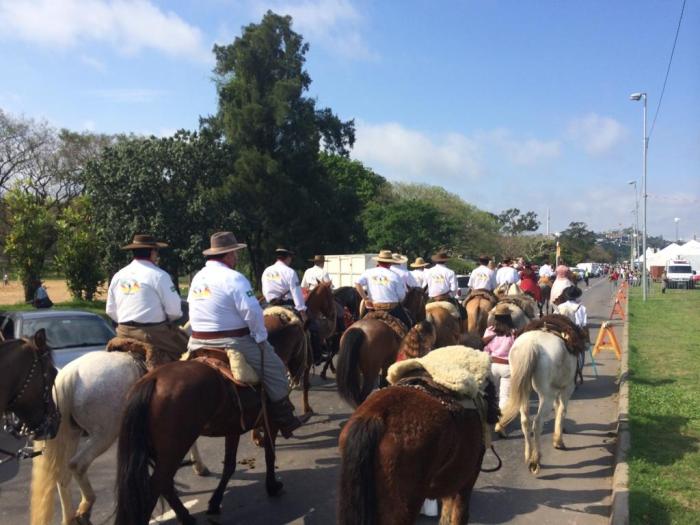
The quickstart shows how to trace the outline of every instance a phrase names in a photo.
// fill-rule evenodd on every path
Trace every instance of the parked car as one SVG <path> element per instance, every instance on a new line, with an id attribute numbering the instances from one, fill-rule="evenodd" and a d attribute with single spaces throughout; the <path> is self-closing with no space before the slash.
<path id="1" fill-rule="evenodd" d="M 465 299 L 469 292 L 468 282 L 469 282 L 470 275 L 456 275 L 458 288 L 457 291 L 457 299 Z"/>
<path id="2" fill-rule="evenodd" d="M 55 365 L 60 369 L 68 363 L 88 352 L 99 350 L 104 350 L 108 341 L 115 336 L 115 332 L 111 325 L 101 317 L 93 313 L 76 310 L 48 310 L 40 310 L 4 312 L 0 313 L 0 331 L 6 339 L 26 337 L 31 337 L 40 329 L 44 328 L 46 332 L 48 345 L 52 348 Z"/>

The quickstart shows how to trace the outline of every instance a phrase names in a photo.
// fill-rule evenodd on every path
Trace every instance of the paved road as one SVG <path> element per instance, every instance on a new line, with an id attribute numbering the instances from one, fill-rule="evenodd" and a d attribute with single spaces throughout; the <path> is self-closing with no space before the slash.
<path id="1" fill-rule="evenodd" d="M 606 524 L 609 511 L 616 411 L 616 379 L 618 364 L 612 354 L 600 355 L 597 362 L 599 376 L 596 380 L 589 364 L 585 370 L 586 382 L 574 393 L 567 419 L 566 451 L 558 451 L 551 447 L 552 420 L 545 425 L 542 467 L 539 477 L 531 476 L 523 460 L 523 442 L 519 424 L 512 424 L 510 438 L 496 441 L 495 445 L 504 462 L 502 470 L 496 473 L 482 473 L 472 498 L 471 517 L 473 523 L 566 524 Z M 318 414 L 299 433 L 299 438 L 279 442 L 277 468 L 286 490 L 281 498 L 269 499 L 264 490 L 264 465 L 262 451 L 255 448 L 248 439 L 243 439 L 239 450 L 237 470 L 226 494 L 220 519 L 206 519 L 204 512 L 207 501 L 218 480 L 223 456 L 223 439 L 200 438 L 200 447 L 206 462 L 214 474 L 207 478 L 199 478 L 188 468 L 182 468 L 175 480 L 183 501 L 202 523 L 241 524 L 263 523 L 269 525 L 290 523 L 328 524 L 334 522 L 338 467 L 337 440 L 340 428 L 349 416 L 349 410 L 338 398 L 333 380 L 323 381 L 314 376 L 311 403 Z M 15 478 L 0 485 L 0 524 L 25 524 L 28 519 L 28 494 L 30 467 L 29 462 L 23 464 Z M 90 472 L 98 499 L 92 520 L 94 524 L 111 522 L 114 502 L 113 487 L 116 451 L 114 447 L 94 463 Z M 599 279 L 583 294 L 591 324 L 596 327 L 609 316 L 611 293 L 607 283 Z M 160 523 L 175 524 L 173 517 L 167 506 L 156 511 Z M 420 523 L 436 523 L 435 519 L 421 518 Z M 296 392 L 292 397 L 300 407 L 300 397 Z M 493 458 L 487 454 L 485 464 L 492 464 Z M 60 520 L 57 505 L 56 524 Z"/>

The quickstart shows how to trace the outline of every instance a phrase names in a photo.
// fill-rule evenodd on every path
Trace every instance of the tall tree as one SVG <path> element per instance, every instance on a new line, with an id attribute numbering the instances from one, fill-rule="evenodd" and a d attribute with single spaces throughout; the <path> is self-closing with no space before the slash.
<path id="1" fill-rule="evenodd" d="M 559 239 L 562 250 L 562 257 L 565 262 L 569 264 L 575 264 L 585 260 L 596 241 L 596 234 L 588 229 L 586 223 L 582 222 L 571 222 L 566 230 L 562 231 Z"/>
<path id="2" fill-rule="evenodd" d="M 498 215 L 498 219 L 501 224 L 501 230 L 504 234 L 513 236 L 528 232 L 536 231 L 539 227 L 541 223 L 537 219 L 537 214 L 531 210 L 522 214 L 518 208 L 511 208 L 504 211 Z"/>
<path id="3" fill-rule="evenodd" d="M 218 114 L 208 123 L 222 130 L 228 142 L 235 145 L 238 153 L 231 175 L 230 188 L 239 228 L 238 233 L 248 244 L 249 253 L 256 279 L 277 245 L 290 245 L 302 253 L 312 254 L 324 240 L 313 234 L 323 229 L 321 208 L 325 205 L 319 158 L 320 145 L 330 152 L 346 156 L 354 141 L 353 121 L 343 122 L 328 109 L 317 109 L 313 98 L 305 96 L 312 80 L 304 68 L 308 46 L 300 35 L 292 30 L 290 17 L 277 15 L 268 10 L 260 23 L 247 25 L 231 45 L 214 46 L 216 61 L 215 73 L 219 98 Z"/>

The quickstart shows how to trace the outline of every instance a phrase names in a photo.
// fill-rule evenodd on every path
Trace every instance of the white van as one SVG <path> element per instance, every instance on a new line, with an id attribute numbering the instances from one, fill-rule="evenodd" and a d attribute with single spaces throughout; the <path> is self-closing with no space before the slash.
<path id="1" fill-rule="evenodd" d="M 678 288 L 689 289 L 694 287 L 694 281 L 693 277 L 697 271 L 693 270 L 689 261 L 680 259 L 675 259 L 667 261 L 666 268 L 666 282 L 667 288 Z"/>

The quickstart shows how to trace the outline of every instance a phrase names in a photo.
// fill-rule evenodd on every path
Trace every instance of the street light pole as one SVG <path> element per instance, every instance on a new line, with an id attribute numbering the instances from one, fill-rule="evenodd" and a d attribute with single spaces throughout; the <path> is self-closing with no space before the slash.
<path id="1" fill-rule="evenodd" d="M 635 216 L 634 231 L 634 261 L 639 255 L 638 235 L 639 231 L 639 202 L 637 184 L 637 180 L 632 180 L 627 183 L 634 186 L 635 202 L 635 208 L 634 212 Z M 633 261 L 633 267 L 635 266 Z"/>
<path id="2" fill-rule="evenodd" d="M 643 107 L 643 182 L 642 186 L 643 206 L 642 257 L 642 289 L 643 301 L 647 301 L 648 289 L 647 266 L 647 173 L 647 152 L 649 139 L 647 135 L 647 93 L 634 93 L 630 95 L 630 99 L 636 101 L 643 99 L 644 104 Z"/>

